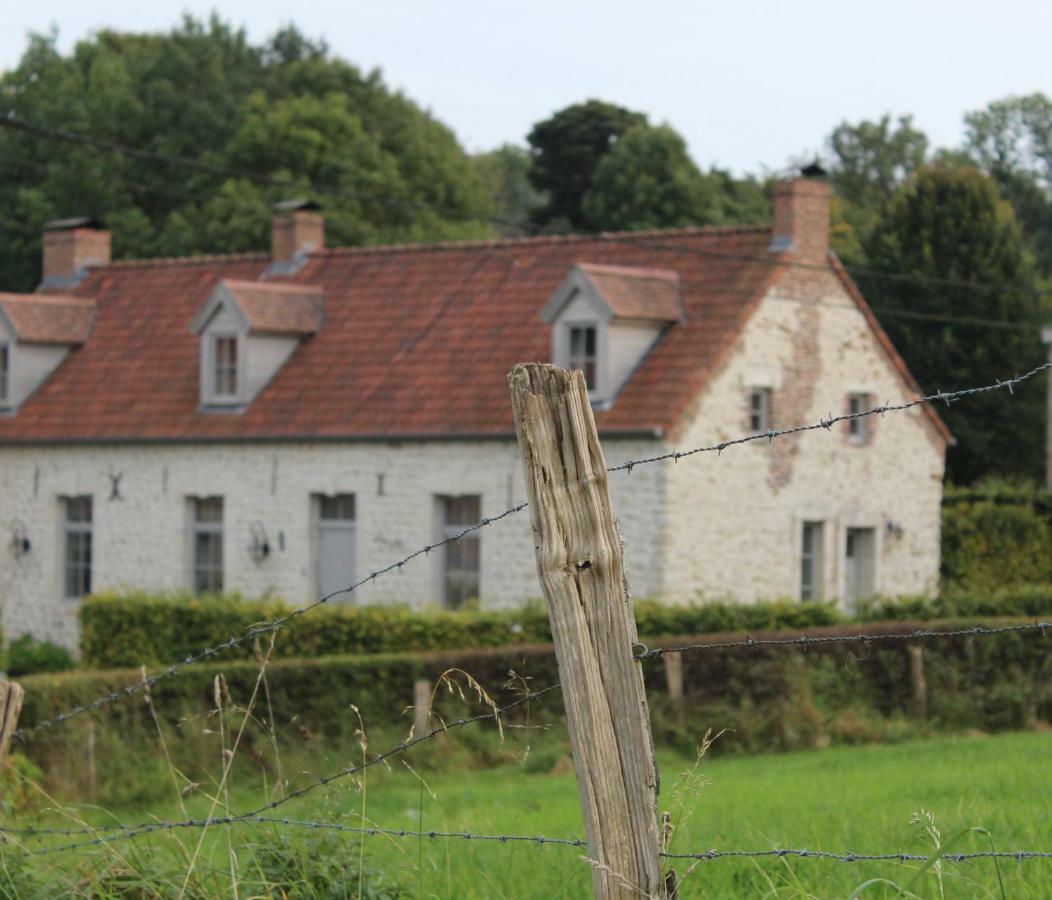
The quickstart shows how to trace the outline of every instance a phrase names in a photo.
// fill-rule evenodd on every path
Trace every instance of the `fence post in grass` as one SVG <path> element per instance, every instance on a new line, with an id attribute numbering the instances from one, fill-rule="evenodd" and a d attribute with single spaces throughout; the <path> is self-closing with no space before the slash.
<path id="1" fill-rule="evenodd" d="M 431 713 L 432 685 L 427 678 L 414 680 L 414 698 L 413 702 L 414 714 L 414 721 L 412 733 L 412 737 L 419 737 L 428 733 Z"/>
<path id="2" fill-rule="evenodd" d="M 662 658 L 664 663 L 669 700 L 674 704 L 681 704 L 684 696 L 683 658 L 681 653 L 666 653 Z"/>
<path id="3" fill-rule="evenodd" d="M 9 681 L 0 681 L 0 767 L 6 760 L 11 738 L 17 728 L 18 720 L 22 706 L 24 694 L 23 688 L 19 684 Z"/>
<path id="4" fill-rule="evenodd" d="M 609 497 L 607 474 L 583 374 L 533 362 L 516 366 L 509 375 L 516 430 L 524 465 L 539 579 L 548 605 L 588 843 L 595 896 L 601 900 L 662 897 L 656 800 L 657 773 L 641 669 L 632 654 L 637 635 L 623 564 L 622 542 Z"/>
<path id="5" fill-rule="evenodd" d="M 910 670 L 915 714 L 922 719 L 926 719 L 928 714 L 928 690 L 924 671 L 923 646 L 910 644 L 908 648 L 910 659 Z"/>

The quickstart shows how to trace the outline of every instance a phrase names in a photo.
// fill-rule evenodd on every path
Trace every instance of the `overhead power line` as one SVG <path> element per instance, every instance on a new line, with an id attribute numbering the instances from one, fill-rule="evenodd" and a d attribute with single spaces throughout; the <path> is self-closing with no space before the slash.
<path id="1" fill-rule="evenodd" d="M 298 189 L 295 184 L 266 174 L 235 168 L 175 154 L 146 150 L 76 131 L 53 128 L 30 122 L 10 112 L 0 118 L 0 126 L 55 141 L 91 146 L 138 159 L 186 167 L 226 177 L 243 179 L 285 191 Z M 414 209 L 468 222 L 483 222 L 507 228 L 523 229 L 522 224 L 498 216 L 478 214 L 425 202 L 393 197 L 387 194 L 313 183 L 311 189 L 335 197 L 342 196 L 407 209 Z M 850 274 L 868 278 L 950 288 L 1016 294 L 1048 299 L 1050 295 L 1045 291 L 1005 283 L 983 282 L 906 273 L 889 272 L 858 266 L 844 266 Z M 644 240 L 652 246 L 681 252 L 685 250 L 713 257 L 760 262 L 766 265 L 828 271 L 828 265 L 783 259 L 777 256 L 708 250 L 697 247 L 687 248 L 624 234 L 599 233 L 593 236 L 598 240 L 630 242 L 637 246 Z M 993 327 L 1025 329 L 1029 326 L 1000 320 L 980 319 L 971 320 L 963 319 L 956 324 L 989 325 Z M 923 315 L 885 309 L 881 313 L 921 319 Z M 134 183 L 139 189 L 170 193 L 165 189 Z M 545 233 L 544 229 L 526 228 L 527 233 L 539 236 Z M 940 321 L 956 322 L 946 317 Z"/>

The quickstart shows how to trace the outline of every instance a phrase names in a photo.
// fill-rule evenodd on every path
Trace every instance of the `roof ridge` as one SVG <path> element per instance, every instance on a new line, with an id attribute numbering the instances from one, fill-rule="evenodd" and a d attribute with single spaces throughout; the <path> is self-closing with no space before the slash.
<path id="1" fill-rule="evenodd" d="M 43 303 L 53 305 L 65 305 L 94 306 L 97 302 L 91 298 L 65 294 L 34 293 L 24 294 L 12 292 L 0 292 L 0 303 Z"/>
<path id="2" fill-rule="evenodd" d="M 767 232 L 771 230 L 771 223 L 745 225 L 712 225 L 649 229 L 632 231 L 619 231 L 437 241 L 429 242 L 418 241 L 412 242 L 327 248 L 309 253 L 310 258 L 351 255 L 385 255 L 393 253 L 492 248 L 581 243 L 615 239 L 619 241 L 660 237 L 710 237 Z M 206 265 L 225 262 L 252 261 L 269 261 L 271 257 L 267 251 L 250 251 L 230 254 L 211 254 L 114 260 L 104 266 L 92 267 L 93 271 L 190 265 Z"/>
<path id="3" fill-rule="evenodd" d="M 222 278 L 221 282 L 236 289 L 243 288 L 255 290 L 262 289 L 267 292 L 282 293 L 318 294 L 324 292 L 324 288 L 320 285 L 312 284 L 299 284 L 294 282 L 280 281 L 263 281 L 241 278 Z"/>

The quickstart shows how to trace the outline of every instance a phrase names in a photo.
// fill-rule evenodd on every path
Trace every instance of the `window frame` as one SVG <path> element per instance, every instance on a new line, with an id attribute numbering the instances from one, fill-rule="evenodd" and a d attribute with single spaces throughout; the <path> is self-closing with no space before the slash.
<path id="1" fill-rule="evenodd" d="M 844 556 L 844 588 L 843 599 L 846 607 L 853 612 L 859 601 L 878 595 L 878 587 L 880 556 L 880 529 L 873 525 L 845 525 L 844 530 L 843 550 Z M 868 581 L 867 585 L 852 585 L 850 560 L 852 560 L 857 582 Z M 869 550 L 866 554 L 859 553 L 862 548 Z"/>
<path id="2" fill-rule="evenodd" d="M 189 570 L 190 588 L 195 596 L 207 594 L 219 595 L 225 590 L 225 519 L 226 509 L 225 498 L 221 495 L 201 495 L 189 497 Z M 209 538 L 209 547 L 218 548 L 218 552 L 212 555 L 212 560 L 203 561 L 199 555 L 199 538 Z M 201 514 L 203 504 L 217 501 L 219 505 L 219 519 L 202 519 Z"/>
<path id="3" fill-rule="evenodd" d="M 587 387 L 590 394 L 598 394 L 600 381 L 600 330 L 599 323 L 592 321 L 575 321 L 566 323 L 566 368 L 573 370 L 579 369 L 584 373 Z M 584 340 L 585 346 L 582 353 L 575 353 L 574 346 L 574 335 L 581 332 L 585 334 Z M 592 351 L 589 355 L 587 345 L 587 336 L 590 332 L 592 339 Z"/>
<path id="4" fill-rule="evenodd" d="M 801 602 L 821 602 L 825 596 L 825 522 L 816 518 L 801 521 L 799 552 L 799 569 L 800 581 L 799 598 Z M 809 550 L 809 535 L 811 545 Z"/>
<path id="5" fill-rule="evenodd" d="M 439 534 L 439 539 L 445 541 L 439 569 L 439 599 L 443 608 L 455 610 L 467 608 L 473 599 L 481 604 L 481 537 L 479 531 L 475 531 L 456 540 L 448 540 L 454 535 L 459 534 L 466 528 L 479 523 L 482 517 L 482 494 L 477 494 L 437 495 Z M 451 516 L 454 504 L 462 504 L 475 500 L 477 516 Z M 474 546 L 474 567 L 452 566 L 454 554 L 461 563 L 467 554 L 463 551 Z M 470 589 L 473 580 L 474 590 Z M 455 518 L 463 521 L 451 521 Z"/>
<path id="6" fill-rule="evenodd" d="M 762 434 L 767 432 L 771 429 L 772 419 L 772 411 L 773 389 L 769 386 L 756 385 L 750 388 L 749 399 L 749 429 L 752 434 Z M 757 410 L 757 401 L 759 397 L 761 407 Z"/>
<path id="7" fill-rule="evenodd" d="M 208 334 L 208 366 L 209 392 L 211 401 L 220 404 L 238 403 L 242 395 L 243 344 L 242 337 L 237 331 L 214 331 Z M 233 362 L 223 362 L 223 372 L 220 371 L 220 345 L 229 341 L 233 349 Z M 233 379 L 233 391 L 226 392 L 220 390 L 225 375 Z"/>
<path id="8" fill-rule="evenodd" d="M 12 385 L 11 370 L 11 363 L 13 355 L 10 342 L 4 340 L 0 340 L 0 408 L 6 407 L 11 405 L 11 389 Z"/>
<path id="9" fill-rule="evenodd" d="M 78 601 L 91 594 L 94 567 L 93 550 L 94 504 L 92 495 L 65 495 L 60 497 L 62 528 L 61 582 L 63 600 Z M 86 505 L 87 517 L 71 517 L 75 505 Z M 75 588 L 70 591 L 71 577 Z M 70 561 L 74 553 L 77 558 Z"/>
<path id="10" fill-rule="evenodd" d="M 870 441 L 872 430 L 868 416 L 848 419 L 848 437 L 851 444 L 857 446 L 864 446 Z M 855 391 L 848 394 L 848 414 L 853 415 L 872 407 L 871 393 L 862 391 Z"/>

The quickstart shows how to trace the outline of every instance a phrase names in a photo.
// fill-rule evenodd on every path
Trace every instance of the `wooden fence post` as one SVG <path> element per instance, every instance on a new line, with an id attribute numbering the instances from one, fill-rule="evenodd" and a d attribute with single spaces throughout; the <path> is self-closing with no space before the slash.
<path id="1" fill-rule="evenodd" d="M 656 800 L 657 774 L 641 670 L 632 657 L 637 634 L 623 566 L 622 541 L 609 498 L 607 475 L 583 374 L 536 363 L 515 366 L 509 376 L 516 430 L 522 452 L 540 583 L 547 600 L 590 854 L 595 895 L 599 900 L 661 898 L 660 851 Z"/>
<path id="2" fill-rule="evenodd" d="M 908 650 L 910 657 L 910 667 L 915 713 L 920 719 L 926 719 L 928 714 L 928 690 L 924 671 L 923 652 L 923 646 L 910 644 Z"/>
<path id="3" fill-rule="evenodd" d="M 432 686 L 428 679 L 419 679 L 414 682 L 414 723 L 412 731 L 412 737 L 420 737 L 428 732 L 431 712 Z"/>
<path id="4" fill-rule="evenodd" d="M 23 688 L 17 683 L 3 680 L 0 684 L 0 766 L 6 761 L 8 751 L 11 738 L 16 729 L 24 695 Z"/>

